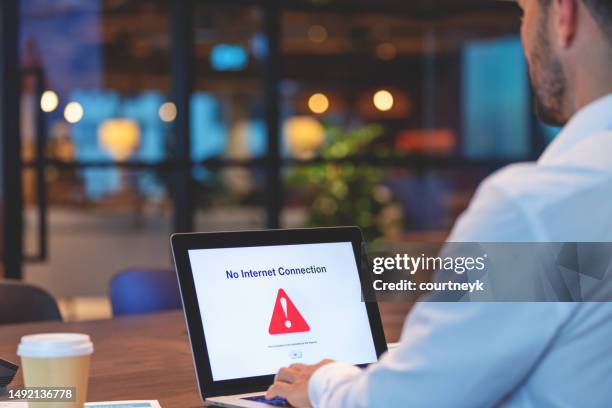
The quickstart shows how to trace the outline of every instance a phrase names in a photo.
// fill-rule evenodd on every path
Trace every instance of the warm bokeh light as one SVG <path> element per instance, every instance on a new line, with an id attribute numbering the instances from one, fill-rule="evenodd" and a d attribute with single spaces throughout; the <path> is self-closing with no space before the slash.
<path id="1" fill-rule="evenodd" d="M 64 116 L 67 122 L 73 124 L 79 122 L 82 118 L 84 114 L 83 106 L 77 102 L 69 102 L 65 107 L 64 112 Z"/>
<path id="2" fill-rule="evenodd" d="M 115 160 L 122 161 L 128 159 L 129 157 L 139 145 L 140 139 L 140 129 L 138 125 L 134 120 L 126 119 L 110 119 L 103 122 L 100 126 L 98 132 L 98 137 L 99 145 L 108 152 Z"/>
<path id="3" fill-rule="evenodd" d="M 386 41 L 385 43 L 380 43 L 376 48 L 376 56 L 382 60 L 387 61 L 391 60 L 397 56 L 397 50 L 395 45 Z"/>
<path id="4" fill-rule="evenodd" d="M 388 91 L 383 89 L 376 92 L 373 97 L 373 102 L 376 108 L 381 111 L 389 111 L 393 107 L 394 101 L 393 95 Z"/>
<path id="5" fill-rule="evenodd" d="M 321 93 L 316 93 L 311 95 L 308 101 L 308 106 L 310 110 L 314 113 L 319 114 L 323 113 L 327 111 L 329 107 L 329 99 L 325 94 Z"/>
<path id="6" fill-rule="evenodd" d="M 308 159 L 314 157 L 316 149 L 322 146 L 325 140 L 325 130 L 321 124 L 314 118 L 307 116 L 297 116 L 287 120 L 284 125 L 284 131 L 286 139 L 290 149 L 295 156 L 302 159 Z"/>
<path id="7" fill-rule="evenodd" d="M 59 103 L 59 99 L 56 93 L 51 90 L 47 90 L 41 95 L 40 106 L 43 112 L 50 112 L 54 111 L 57 107 Z"/>
<path id="8" fill-rule="evenodd" d="M 159 116 L 162 121 L 166 122 L 170 122 L 174 121 L 177 115 L 177 109 L 175 104 L 171 102 L 166 102 L 161 105 L 159 109 Z"/>
<path id="9" fill-rule="evenodd" d="M 327 39 L 328 35 L 327 29 L 323 26 L 319 25 L 312 25 L 308 30 L 308 37 L 312 42 L 317 43 L 321 43 L 325 41 Z"/>

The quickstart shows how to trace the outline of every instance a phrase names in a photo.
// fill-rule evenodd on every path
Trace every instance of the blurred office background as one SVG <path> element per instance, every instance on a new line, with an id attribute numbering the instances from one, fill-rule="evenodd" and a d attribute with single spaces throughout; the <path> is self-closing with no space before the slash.
<path id="1" fill-rule="evenodd" d="M 110 314 L 107 297 L 109 280 L 117 272 L 128 267 L 171 268 L 168 236 L 174 231 L 204 231 L 360 224 L 369 242 L 442 241 L 483 177 L 507 163 L 535 159 L 557 130 L 542 127 L 533 116 L 527 73 L 519 37 L 519 11 L 513 3 L 484 0 L 234 0 L 21 0 L 3 8 L 3 77 L 13 67 L 20 72 L 20 95 L 11 101 L 10 83 L 3 81 L 2 128 L 2 238 L 3 275 L 42 286 L 60 299 L 66 319 L 105 317 Z"/>

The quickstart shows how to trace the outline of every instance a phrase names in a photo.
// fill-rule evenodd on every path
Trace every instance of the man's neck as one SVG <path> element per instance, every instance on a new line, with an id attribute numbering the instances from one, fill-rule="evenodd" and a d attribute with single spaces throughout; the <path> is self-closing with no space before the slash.
<path id="1" fill-rule="evenodd" d="M 578 111 L 595 100 L 612 93 L 612 51 L 608 53 L 603 53 L 609 58 L 597 58 L 597 60 L 589 64 L 584 64 L 577 70 L 574 85 L 574 112 Z"/>

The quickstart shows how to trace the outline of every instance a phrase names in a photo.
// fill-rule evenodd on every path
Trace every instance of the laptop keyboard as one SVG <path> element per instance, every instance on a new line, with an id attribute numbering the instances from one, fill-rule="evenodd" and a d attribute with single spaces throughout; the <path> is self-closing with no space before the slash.
<path id="1" fill-rule="evenodd" d="M 259 402 L 278 407 L 291 407 L 291 406 L 286 399 L 278 397 L 270 400 L 266 399 L 264 395 L 259 395 L 261 396 L 246 397 L 242 399 L 258 402 Z"/>

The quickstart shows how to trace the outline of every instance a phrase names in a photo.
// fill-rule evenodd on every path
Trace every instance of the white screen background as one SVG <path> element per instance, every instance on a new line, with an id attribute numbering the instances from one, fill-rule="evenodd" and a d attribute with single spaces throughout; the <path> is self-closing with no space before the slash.
<path id="1" fill-rule="evenodd" d="M 362 301 L 360 283 L 351 242 L 331 243 L 188 250 L 214 381 L 273 374 L 281 367 L 296 363 L 311 364 L 327 358 L 354 364 L 372 363 L 377 359 L 365 305 Z M 269 335 L 268 330 L 279 288 L 284 290 L 311 328 L 309 332 Z M 277 269 L 277 276 L 228 279 L 225 274 L 228 269 L 240 273 L 241 269 L 266 270 Z M 326 266 L 327 273 L 283 276 L 278 276 L 278 267 L 293 268 L 312 266 Z M 292 345 L 304 342 L 315 342 L 311 344 Z"/>

